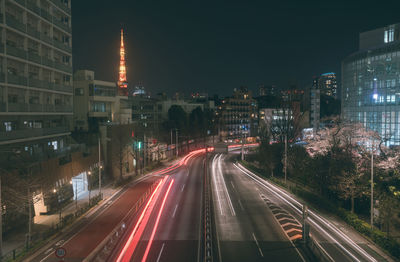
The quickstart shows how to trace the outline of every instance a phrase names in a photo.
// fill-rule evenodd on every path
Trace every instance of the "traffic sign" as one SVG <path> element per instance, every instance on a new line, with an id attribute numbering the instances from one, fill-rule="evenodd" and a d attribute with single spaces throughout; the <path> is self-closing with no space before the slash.
<path id="1" fill-rule="evenodd" d="M 57 248 L 55 252 L 56 257 L 58 258 L 62 258 L 66 256 L 66 249 L 62 247 L 58 248 Z"/>

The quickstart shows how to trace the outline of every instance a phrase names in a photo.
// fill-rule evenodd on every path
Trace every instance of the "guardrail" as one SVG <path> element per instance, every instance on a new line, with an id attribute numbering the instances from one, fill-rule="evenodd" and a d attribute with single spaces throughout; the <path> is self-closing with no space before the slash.
<path id="1" fill-rule="evenodd" d="M 133 216 L 141 207 L 146 200 L 151 194 L 157 185 L 159 181 L 155 181 L 151 186 L 141 197 L 135 204 L 133 208 L 129 211 L 121 221 L 115 228 L 83 261 L 85 262 L 96 261 L 108 261 L 108 259 L 112 254 L 112 253 L 119 242 L 123 237 L 129 228 L 129 226 L 133 220 Z"/>

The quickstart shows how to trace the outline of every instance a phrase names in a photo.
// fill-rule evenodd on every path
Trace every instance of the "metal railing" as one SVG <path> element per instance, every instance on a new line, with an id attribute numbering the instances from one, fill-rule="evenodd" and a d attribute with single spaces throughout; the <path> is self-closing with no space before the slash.
<path id="1" fill-rule="evenodd" d="M 116 246 L 130 227 L 129 226 L 132 222 L 134 218 L 134 214 L 139 210 L 157 186 L 159 181 L 155 181 L 151 186 L 140 198 L 133 207 L 125 216 L 121 221 L 114 229 L 89 255 L 83 262 L 98 261 L 107 261 Z"/>
<path id="2" fill-rule="evenodd" d="M 27 86 L 27 78 L 24 76 L 15 75 L 11 74 L 8 74 L 8 83 L 19 85 Z"/>
<path id="3" fill-rule="evenodd" d="M 10 55 L 24 59 L 28 58 L 27 57 L 27 53 L 24 49 L 8 45 L 6 45 L 7 53 L 9 55 Z"/>
<path id="4" fill-rule="evenodd" d="M 69 14 L 71 14 L 71 9 L 60 1 L 61 0 L 51 0 L 51 2 L 55 4 L 55 5 Z"/>
<path id="5" fill-rule="evenodd" d="M 6 24 L 11 27 L 15 29 L 19 30 L 23 32 L 26 32 L 26 28 L 25 24 L 24 24 L 13 16 L 7 13 L 6 14 Z"/>

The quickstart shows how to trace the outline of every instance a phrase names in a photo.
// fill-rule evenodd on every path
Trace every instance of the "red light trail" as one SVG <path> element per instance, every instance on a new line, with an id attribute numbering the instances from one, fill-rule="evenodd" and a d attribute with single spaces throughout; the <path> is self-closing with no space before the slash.
<path id="1" fill-rule="evenodd" d="M 165 195 L 159 211 L 152 233 L 146 248 L 144 255 L 142 259 L 142 262 L 145 262 L 147 259 L 148 254 L 152 245 L 153 239 L 159 223 L 160 218 L 164 208 L 165 203 L 171 188 L 174 182 L 174 180 L 172 179 Z"/>
<path id="2" fill-rule="evenodd" d="M 141 214 L 135 226 L 130 235 L 128 240 L 125 244 L 124 247 L 118 257 L 116 261 L 119 262 L 123 261 L 125 262 L 129 261 L 137 245 L 137 241 L 136 241 L 131 245 L 139 226 L 140 225 L 147 210 L 150 204 L 159 188 L 163 185 L 168 177 L 167 175 L 166 177 L 161 180 L 153 192 Z"/>

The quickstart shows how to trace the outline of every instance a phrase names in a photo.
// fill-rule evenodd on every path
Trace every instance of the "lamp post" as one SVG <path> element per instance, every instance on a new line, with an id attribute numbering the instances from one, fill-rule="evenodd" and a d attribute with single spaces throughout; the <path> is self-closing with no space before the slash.
<path id="1" fill-rule="evenodd" d="M 373 228 L 373 224 L 374 206 L 374 202 L 373 204 L 374 196 L 373 198 L 374 192 L 374 142 L 372 142 L 371 157 L 371 196 L 370 219 L 371 228 Z"/>
<path id="2" fill-rule="evenodd" d="M 101 152 L 100 135 L 98 138 L 98 163 L 99 179 L 99 191 L 100 199 L 102 199 L 101 188 L 101 168 L 102 170 L 101 161 Z"/>
<path id="3" fill-rule="evenodd" d="M 90 179 L 91 171 L 88 171 L 88 175 L 87 179 L 88 183 L 88 192 L 89 190 L 88 194 L 89 202 L 89 206 L 91 205 L 90 201 L 91 203 L 91 181 Z"/>

